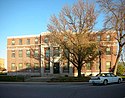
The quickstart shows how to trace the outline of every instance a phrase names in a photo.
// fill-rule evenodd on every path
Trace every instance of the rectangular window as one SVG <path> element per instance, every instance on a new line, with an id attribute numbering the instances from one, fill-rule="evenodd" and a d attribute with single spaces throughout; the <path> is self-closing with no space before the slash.
<path id="1" fill-rule="evenodd" d="M 60 51 L 59 47 L 55 47 L 53 52 L 53 56 L 60 56 Z"/>
<path id="2" fill-rule="evenodd" d="M 91 63 L 87 63 L 86 68 L 88 69 L 86 70 L 91 70 Z"/>
<path id="3" fill-rule="evenodd" d="M 31 72 L 31 64 L 30 63 L 26 63 L 26 70 L 27 72 Z"/>
<path id="4" fill-rule="evenodd" d="M 18 71 L 19 70 L 23 69 L 23 67 L 22 63 L 19 63 L 18 67 Z"/>
<path id="5" fill-rule="evenodd" d="M 64 52 L 64 56 L 67 58 L 69 58 L 69 53 L 67 49 L 65 49 Z"/>
<path id="6" fill-rule="evenodd" d="M 11 70 L 16 70 L 16 68 L 15 63 L 12 63 L 11 66 Z"/>
<path id="7" fill-rule="evenodd" d="M 27 63 L 26 66 L 26 68 L 31 68 L 31 64 L 29 63 Z"/>
<path id="8" fill-rule="evenodd" d="M 106 63 L 106 70 L 109 71 L 111 67 L 111 63 L 112 62 L 108 61 Z"/>
<path id="9" fill-rule="evenodd" d="M 34 63 L 34 71 L 39 71 L 40 67 L 39 67 L 38 63 Z"/>
<path id="10" fill-rule="evenodd" d="M 44 40 L 45 43 L 48 43 L 49 41 L 48 37 L 45 37 Z"/>
<path id="11" fill-rule="evenodd" d="M 15 58 L 15 50 L 10 51 L 12 52 L 11 57 L 14 58 Z"/>
<path id="12" fill-rule="evenodd" d="M 19 57 L 22 57 L 23 53 L 23 51 L 21 50 L 19 50 Z"/>
<path id="13" fill-rule="evenodd" d="M 28 46 L 30 43 L 30 39 L 27 39 L 27 42 L 26 42 Z"/>
<path id="14" fill-rule="evenodd" d="M 37 57 L 38 57 L 38 50 L 35 50 L 34 52 L 34 56 Z"/>
<path id="15" fill-rule="evenodd" d="M 108 40 L 106 41 L 110 41 L 111 40 L 110 35 L 107 35 L 106 39 Z"/>
<path id="16" fill-rule="evenodd" d="M 46 63 L 45 64 L 45 72 L 48 73 L 50 72 L 50 63 L 48 62 Z"/>
<path id="17" fill-rule="evenodd" d="M 97 41 L 101 41 L 101 36 L 99 34 L 97 37 Z"/>
<path id="18" fill-rule="evenodd" d="M 63 71 L 64 73 L 68 73 L 69 71 L 69 67 L 68 62 L 65 62 L 63 66 Z"/>
<path id="19" fill-rule="evenodd" d="M 111 55 L 111 48 L 109 47 L 107 48 L 106 49 L 106 55 Z"/>
<path id="20" fill-rule="evenodd" d="M 45 51 L 45 56 L 46 58 L 50 57 L 50 48 L 46 48 Z"/>
<path id="21" fill-rule="evenodd" d="M 26 52 L 26 56 L 29 57 L 30 57 L 30 50 L 27 50 Z"/>
<path id="22" fill-rule="evenodd" d="M 15 40 L 12 40 L 12 45 L 15 45 Z"/>
<path id="23" fill-rule="evenodd" d="M 35 38 L 35 44 L 38 44 L 38 38 Z"/>
<path id="24" fill-rule="evenodd" d="M 99 62 L 97 62 L 96 65 L 96 70 L 99 70 Z"/>
<path id="25" fill-rule="evenodd" d="M 19 45 L 22 45 L 22 39 L 19 39 Z"/>

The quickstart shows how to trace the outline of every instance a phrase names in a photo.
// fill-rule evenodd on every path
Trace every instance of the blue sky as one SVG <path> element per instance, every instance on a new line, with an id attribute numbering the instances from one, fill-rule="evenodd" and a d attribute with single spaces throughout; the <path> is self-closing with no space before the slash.
<path id="1" fill-rule="evenodd" d="M 6 60 L 7 41 L 7 37 L 12 36 L 29 35 L 39 34 L 42 32 L 48 31 L 47 30 L 47 24 L 49 23 L 49 19 L 51 15 L 56 14 L 58 14 L 63 6 L 66 4 L 72 5 L 73 3 L 77 1 L 78 0 L 0 0 L 0 35 L 1 33 L 0 40 L 0 58 L 5 58 Z M 97 30 L 102 28 L 103 16 L 101 13 L 97 21 L 98 22 L 95 29 L 97 29 Z M 96 5 L 97 9 L 99 8 Z"/>

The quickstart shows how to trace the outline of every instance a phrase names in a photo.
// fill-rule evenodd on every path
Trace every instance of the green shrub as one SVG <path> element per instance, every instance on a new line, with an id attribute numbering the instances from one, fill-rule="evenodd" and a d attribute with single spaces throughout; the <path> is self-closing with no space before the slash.
<path id="1" fill-rule="evenodd" d="M 125 72 L 125 66 L 121 64 L 119 64 L 117 70 L 117 75 L 123 75 Z"/>
<path id="2" fill-rule="evenodd" d="M 15 82 L 23 82 L 24 81 L 24 77 L 22 76 L 6 76 L 2 75 L 4 76 L 0 76 L 0 81 Z"/>
<path id="3" fill-rule="evenodd" d="M 47 82 L 88 82 L 90 78 L 91 77 L 79 77 L 81 78 L 75 77 L 60 77 L 56 78 L 53 78 L 49 81 Z"/>
<path id="4" fill-rule="evenodd" d="M 7 75 L 7 73 L 2 73 L 1 71 L 0 75 Z"/>

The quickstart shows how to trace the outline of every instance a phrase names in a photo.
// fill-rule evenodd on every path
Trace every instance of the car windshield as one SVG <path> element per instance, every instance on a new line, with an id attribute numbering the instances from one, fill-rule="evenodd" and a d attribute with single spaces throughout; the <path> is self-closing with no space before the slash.
<path id="1" fill-rule="evenodd" d="M 102 74 L 98 74 L 95 76 L 101 76 L 105 77 L 109 75 L 105 73 L 100 73 Z"/>

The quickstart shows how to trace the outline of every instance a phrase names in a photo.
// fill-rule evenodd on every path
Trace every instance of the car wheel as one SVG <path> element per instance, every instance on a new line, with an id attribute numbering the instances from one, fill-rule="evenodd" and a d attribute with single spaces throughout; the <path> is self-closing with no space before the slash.
<path id="1" fill-rule="evenodd" d="M 104 80 L 103 84 L 106 85 L 108 84 L 108 81 L 106 80 Z"/>
<path id="2" fill-rule="evenodd" d="M 118 79 L 118 83 L 120 84 L 121 83 L 121 79 Z"/>
<path id="3" fill-rule="evenodd" d="M 93 83 L 93 86 L 97 85 L 95 84 L 97 83 Z"/>

